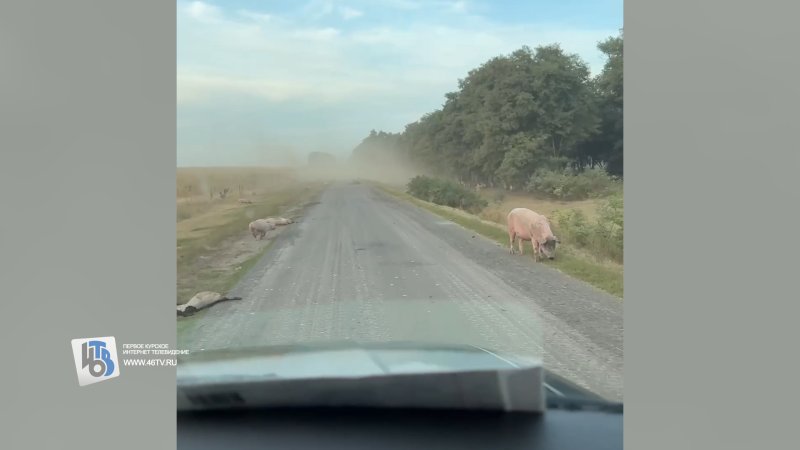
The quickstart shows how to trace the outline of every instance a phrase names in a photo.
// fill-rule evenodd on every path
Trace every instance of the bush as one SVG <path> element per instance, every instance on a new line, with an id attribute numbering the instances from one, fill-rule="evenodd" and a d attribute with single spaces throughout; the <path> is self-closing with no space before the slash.
<path id="1" fill-rule="evenodd" d="M 576 200 L 603 197 L 620 190 L 621 182 L 601 168 L 594 168 L 581 171 L 571 169 L 557 170 L 541 169 L 535 172 L 530 178 L 526 187 L 527 191 L 541 194 L 563 200 Z"/>
<path id="2" fill-rule="evenodd" d="M 621 194 L 616 194 L 609 198 L 600 209 L 600 214 L 594 223 L 589 223 L 583 213 L 579 210 L 559 211 L 554 214 L 556 228 L 555 232 L 563 242 L 568 242 L 577 247 L 585 249 L 596 256 L 602 258 L 608 258 L 622 264 L 624 251 L 624 211 L 623 198 Z"/>
<path id="3" fill-rule="evenodd" d="M 579 210 L 570 210 L 566 211 L 560 211 L 556 212 L 554 217 L 558 227 L 557 234 L 560 234 L 560 239 L 569 242 L 578 247 L 586 247 L 590 244 L 591 236 L 593 231 L 591 226 L 588 222 L 583 212 Z"/>
<path id="4" fill-rule="evenodd" d="M 423 176 L 415 176 L 408 184 L 408 193 L 417 198 L 437 204 L 457 208 L 463 209 L 470 212 L 478 212 L 488 206 L 488 202 L 473 191 L 451 181 Z"/>
<path id="5" fill-rule="evenodd" d="M 624 210 L 623 197 L 620 193 L 609 198 L 601 208 L 599 217 L 596 226 L 596 232 L 600 240 L 599 248 L 601 252 L 615 260 L 622 262 L 623 258 L 624 226 Z"/>
<path id="6" fill-rule="evenodd" d="M 434 181 L 433 179 L 425 176 L 415 176 L 408 184 L 408 193 L 415 197 L 422 198 L 420 199 L 428 200 Z"/>

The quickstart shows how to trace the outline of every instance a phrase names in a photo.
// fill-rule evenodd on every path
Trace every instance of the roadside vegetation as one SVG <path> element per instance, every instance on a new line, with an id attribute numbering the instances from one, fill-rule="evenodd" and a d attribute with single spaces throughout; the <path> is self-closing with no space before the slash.
<path id="1" fill-rule="evenodd" d="M 418 175 L 405 186 L 378 180 L 391 193 L 493 239 L 507 246 L 506 217 L 511 208 L 525 207 L 546 215 L 562 242 L 557 259 L 545 263 L 618 296 L 623 297 L 623 40 L 621 34 L 599 43 L 597 48 L 608 57 L 602 71 L 592 77 L 587 64 L 577 55 L 568 53 L 557 44 L 521 49 L 491 59 L 459 80 L 458 91 L 446 93 L 443 108 L 426 114 L 397 134 L 373 130 L 353 151 L 352 160 L 373 165 L 397 166 L 401 161 Z"/>
<path id="2" fill-rule="evenodd" d="M 440 205 L 459 208 L 468 211 L 477 212 L 488 205 L 487 201 L 475 192 L 462 186 L 457 183 L 452 181 L 424 176 L 420 175 L 413 178 L 408 184 L 408 192 L 415 197 Z"/>
<path id="3" fill-rule="evenodd" d="M 622 183 L 619 178 L 608 174 L 603 167 L 594 167 L 580 171 L 573 168 L 567 168 L 560 170 L 542 169 L 535 172 L 529 179 L 524 190 L 542 197 L 563 200 L 583 200 L 593 198 L 601 198 L 622 193 Z"/>
<path id="4" fill-rule="evenodd" d="M 611 213 L 618 214 L 621 220 L 621 202 L 616 209 L 616 200 L 598 201 L 583 204 L 581 209 L 558 209 L 561 205 L 546 200 L 542 201 L 528 195 L 525 201 L 518 203 L 542 212 L 552 218 L 554 232 L 562 240 L 556 259 L 539 262 L 590 284 L 620 298 L 624 297 L 623 268 L 621 259 L 622 229 L 612 231 L 619 236 L 620 262 L 606 256 L 607 247 L 616 248 L 613 244 L 609 244 L 602 241 L 603 236 L 595 233 L 610 232 L 604 227 L 595 224 L 606 223 L 605 215 Z M 417 197 L 397 186 L 378 184 L 384 191 L 398 198 L 403 199 L 497 242 L 507 251 L 509 242 L 506 224 L 506 215 L 512 208 L 502 202 L 496 202 L 476 215 L 461 209 L 438 204 Z M 587 217 L 583 210 L 590 210 L 589 217 L 595 217 L 594 221 L 577 229 L 571 222 L 559 222 L 560 214 L 570 217 L 574 214 L 580 214 Z M 584 241 L 573 240 L 576 233 L 584 233 L 587 226 L 593 231 Z M 532 252 L 528 246 L 526 257 L 534 258 Z M 611 203 L 615 206 L 608 208 L 605 202 Z M 561 202 L 568 207 L 570 202 Z"/>

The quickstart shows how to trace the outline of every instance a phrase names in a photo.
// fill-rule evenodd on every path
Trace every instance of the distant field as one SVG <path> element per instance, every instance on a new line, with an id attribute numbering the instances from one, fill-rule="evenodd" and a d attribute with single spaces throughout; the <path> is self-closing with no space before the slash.
<path id="1" fill-rule="evenodd" d="M 177 196 L 179 207 L 178 215 L 191 215 L 211 205 L 211 200 L 220 200 L 220 192 L 228 189 L 226 200 L 242 198 L 247 198 L 267 192 L 283 186 L 288 182 L 296 182 L 300 175 L 298 169 L 274 167 L 205 167 L 203 168 L 178 168 L 176 179 Z"/>
<path id="2" fill-rule="evenodd" d="M 303 205 L 313 200 L 325 183 L 306 180 L 296 169 L 248 167 L 244 168 L 178 168 L 177 173 L 177 304 L 184 303 L 196 292 L 207 290 L 225 292 L 230 289 L 247 269 L 267 248 L 271 240 L 256 241 L 248 232 L 247 224 L 254 219 L 272 216 L 292 216 L 299 214 Z M 239 198 L 253 201 L 248 204 L 239 203 Z M 228 192 L 224 199 L 219 196 L 227 188 Z"/>

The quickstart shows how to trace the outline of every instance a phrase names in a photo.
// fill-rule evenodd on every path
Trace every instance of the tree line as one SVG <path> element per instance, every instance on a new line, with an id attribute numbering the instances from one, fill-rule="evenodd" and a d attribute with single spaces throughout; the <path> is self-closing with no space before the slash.
<path id="1" fill-rule="evenodd" d="M 403 161 L 419 168 L 421 172 L 455 178 L 465 183 L 503 187 L 524 186 L 537 171 L 566 171 L 572 173 L 599 167 L 620 179 L 623 173 L 623 38 L 622 33 L 598 43 L 598 49 L 606 55 L 606 61 L 602 71 L 592 78 L 587 64 L 578 55 L 565 52 L 558 43 L 534 48 L 524 46 L 510 54 L 492 58 L 459 80 L 457 92 L 447 93 L 442 108 L 427 114 L 398 133 L 372 131 L 352 152 L 355 162 L 391 164 Z"/>

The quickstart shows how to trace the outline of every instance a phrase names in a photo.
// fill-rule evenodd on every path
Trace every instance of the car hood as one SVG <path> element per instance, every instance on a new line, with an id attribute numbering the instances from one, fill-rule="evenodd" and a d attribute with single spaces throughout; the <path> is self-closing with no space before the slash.
<path id="1" fill-rule="evenodd" d="M 601 398 L 560 377 L 545 372 L 540 359 L 506 355 L 491 350 L 469 345 L 445 345 L 420 342 L 360 343 L 347 341 L 265 347 L 197 351 L 188 356 L 179 358 L 177 378 L 178 388 L 178 405 L 180 410 L 252 407 L 348 406 L 481 409 L 544 411 L 546 399 L 556 396 L 597 400 Z"/>

